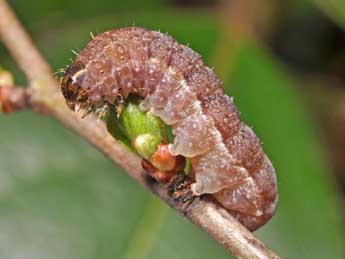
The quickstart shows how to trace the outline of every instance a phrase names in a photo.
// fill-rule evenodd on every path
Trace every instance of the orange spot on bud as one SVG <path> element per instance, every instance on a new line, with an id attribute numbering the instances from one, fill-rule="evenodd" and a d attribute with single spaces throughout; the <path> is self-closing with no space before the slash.
<path id="1" fill-rule="evenodd" d="M 152 177 L 161 183 L 168 183 L 175 175 L 179 174 L 184 173 L 184 170 L 186 162 L 184 157 L 180 156 L 175 156 L 171 155 L 168 148 L 168 144 L 159 144 L 156 151 L 149 159 L 149 161 L 145 160 L 142 160 L 142 165 L 146 172 Z"/>
<path id="2" fill-rule="evenodd" d="M 169 151 L 168 146 L 167 144 L 159 144 L 155 153 L 149 159 L 152 164 L 158 169 L 164 171 L 170 171 L 174 169 L 176 162 L 176 156 L 171 155 Z"/>
<path id="3" fill-rule="evenodd" d="M 15 111 L 14 107 L 12 106 L 10 101 L 9 100 L 9 96 L 12 89 L 12 87 L 7 87 L 3 86 L 5 87 L 0 87 L 0 106 L 3 112 L 6 113 L 10 113 Z"/>

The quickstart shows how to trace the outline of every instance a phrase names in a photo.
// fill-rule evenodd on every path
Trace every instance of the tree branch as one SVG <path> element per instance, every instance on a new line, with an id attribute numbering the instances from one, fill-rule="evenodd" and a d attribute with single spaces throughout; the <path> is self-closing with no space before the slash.
<path id="1" fill-rule="evenodd" d="M 50 68 L 10 8 L 5 0 L 0 0 L 0 37 L 16 61 L 28 78 L 29 88 L 25 90 L 18 88 L 3 87 L 0 92 L 0 103 L 4 106 L 12 107 L 12 111 L 25 108 L 54 117 L 67 127 L 73 130 L 119 165 L 137 182 L 150 190 L 202 229 L 206 231 L 229 251 L 238 258 L 253 258 L 258 259 L 279 258 L 226 211 L 213 200 L 211 196 L 206 195 L 201 197 L 188 199 L 190 192 L 189 184 L 185 184 L 190 180 L 178 179 L 173 188 L 161 185 L 153 181 L 142 172 L 141 159 L 118 144 L 107 131 L 103 122 L 91 115 L 81 120 L 81 115 L 70 111 L 66 105 L 59 88 Z"/>

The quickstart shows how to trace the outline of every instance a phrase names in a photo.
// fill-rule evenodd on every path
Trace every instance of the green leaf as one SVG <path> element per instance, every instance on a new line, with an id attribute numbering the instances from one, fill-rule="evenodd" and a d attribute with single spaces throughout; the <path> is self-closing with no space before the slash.
<path id="1" fill-rule="evenodd" d="M 333 21 L 337 23 L 345 29 L 345 2 L 342 0 L 312 0 L 317 6 L 329 16 L 333 19 Z"/>

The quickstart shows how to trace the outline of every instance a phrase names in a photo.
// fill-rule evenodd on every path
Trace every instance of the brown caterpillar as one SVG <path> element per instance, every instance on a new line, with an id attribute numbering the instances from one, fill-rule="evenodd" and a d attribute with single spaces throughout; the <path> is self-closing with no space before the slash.
<path id="1" fill-rule="evenodd" d="M 62 83 L 62 91 L 71 109 L 82 108 L 89 110 L 116 103 L 120 98 L 125 98 L 130 94 L 136 94 L 142 99 L 141 108 L 152 112 L 173 128 L 174 143 L 170 145 L 170 154 L 191 158 L 191 176 L 195 181 L 191 188 L 196 195 L 210 193 L 233 215 L 249 229 L 254 230 L 267 222 L 274 213 L 278 199 L 275 171 L 270 161 L 264 153 L 258 139 L 250 127 L 241 122 L 237 110 L 232 101 L 224 92 L 222 83 L 210 68 L 205 66 L 199 55 L 191 49 L 180 44 L 170 36 L 158 32 L 136 27 L 129 27 L 105 32 L 93 38 L 79 54 L 73 64 L 66 70 Z"/>

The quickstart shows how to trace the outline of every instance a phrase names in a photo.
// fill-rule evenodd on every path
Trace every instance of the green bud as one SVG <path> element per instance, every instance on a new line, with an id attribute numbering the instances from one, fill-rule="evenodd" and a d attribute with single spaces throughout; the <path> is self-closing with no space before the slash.
<path id="1" fill-rule="evenodd" d="M 139 109 L 138 101 L 131 100 L 127 100 L 121 113 L 118 117 L 115 106 L 110 106 L 105 119 L 108 131 L 121 143 L 131 150 L 137 153 L 143 158 L 147 159 L 157 150 L 157 146 L 161 143 L 168 143 L 168 135 L 169 129 L 161 119 L 155 116 L 150 112 L 144 112 Z"/>
<path id="2" fill-rule="evenodd" d="M 159 135 L 154 135 L 150 133 L 147 133 L 139 135 L 133 140 L 133 146 L 139 155 L 144 158 L 147 159 L 157 150 L 157 146 L 161 143 L 162 139 L 163 138 Z"/>
<path id="3" fill-rule="evenodd" d="M 14 82 L 13 76 L 12 75 L 9 71 L 5 70 L 0 66 L 0 86 L 13 86 Z"/>

